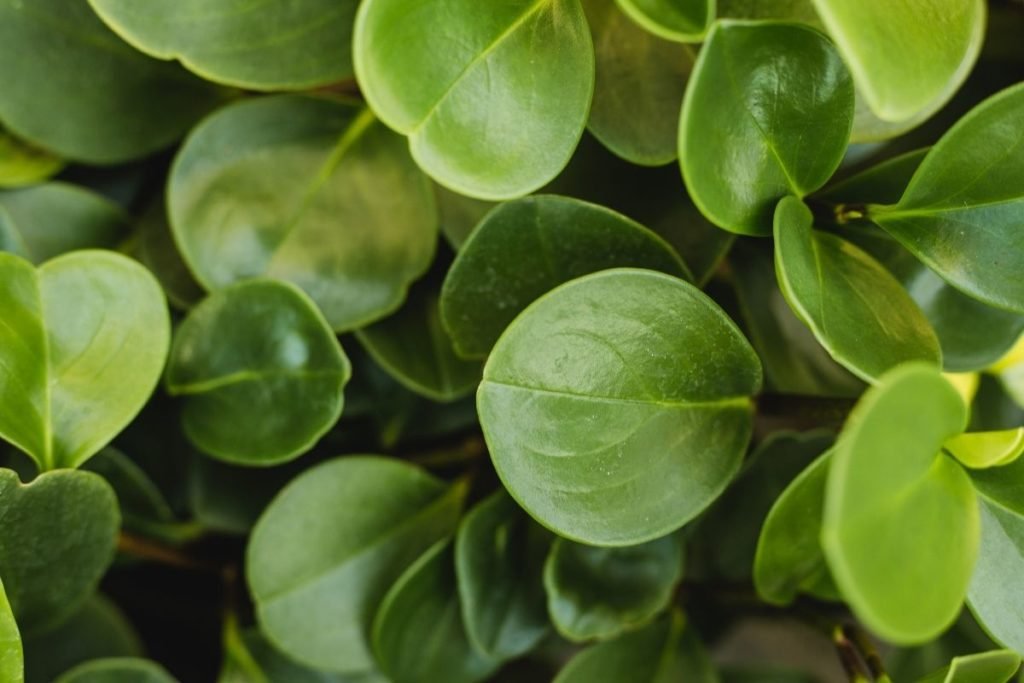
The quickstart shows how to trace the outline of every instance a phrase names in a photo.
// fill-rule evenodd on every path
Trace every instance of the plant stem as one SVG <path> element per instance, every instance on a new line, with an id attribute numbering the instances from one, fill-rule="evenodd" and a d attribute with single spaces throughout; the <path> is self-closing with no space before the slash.
<path id="1" fill-rule="evenodd" d="M 838 625 L 833 628 L 832 639 L 840 662 L 848 678 L 851 683 L 870 683 L 872 676 L 866 668 L 860 652 L 853 641 L 849 639 L 843 626 Z"/>
<path id="2" fill-rule="evenodd" d="M 166 565 L 195 571 L 206 572 L 223 573 L 224 567 L 218 564 L 206 561 L 191 555 L 178 548 L 166 545 L 157 541 L 122 530 L 118 540 L 117 548 L 120 553 L 136 558 L 155 562 Z"/>
<path id="3" fill-rule="evenodd" d="M 844 631 L 848 638 L 853 641 L 867 665 L 874 680 L 879 683 L 892 683 L 885 670 L 884 664 L 873 641 L 867 633 L 857 625 L 851 623 L 844 626 Z"/>

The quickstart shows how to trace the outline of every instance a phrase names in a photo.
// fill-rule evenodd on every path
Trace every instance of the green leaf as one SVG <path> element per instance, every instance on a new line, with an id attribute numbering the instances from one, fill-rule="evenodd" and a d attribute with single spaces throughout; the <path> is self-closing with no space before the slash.
<path id="1" fill-rule="evenodd" d="M 852 123 L 854 100 L 852 81 L 838 55 L 826 37 L 808 26 L 775 22 L 727 21 L 717 21 L 700 53 L 684 99 L 679 132 L 679 153 L 683 175 L 691 197 L 704 215 L 718 226 L 740 234 L 769 235 L 776 202 L 788 195 L 803 196 L 821 187 L 837 168 L 846 149 Z"/>
<path id="2" fill-rule="evenodd" d="M 84 663 L 60 676 L 54 683 L 178 683 L 163 667 L 153 661 L 136 658 L 106 658 Z"/>
<path id="3" fill-rule="evenodd" d="M 925 361 L 940 365 L 941 353 L 938 340 L 923 313 L 896 279 L 868 254 L 836 235 L 813 230 L 811 211 L 799 200 L 790 196 L 779 203 L 775 217 L 776 267 L 782 291 L 793 310 L 807 324 L 834 359 L 862 379 L 874 381 L 891 368 L 908 361 Z"/>
<path id="4" fill-rule="evenodd" d="M 595 645 L 575 656 L 561 671 L 553 683 L 673 683 L 677 681 L 692 683 L 717 683 L 717 677 L 703 648 L 692 628 L 684 627 L 684 618 L 676 611 L 641 629 L 623 634 L 617 638 Z"/>
<path id="5" fill-rule="evenodd" d="M 583 545 L 564 539 L 556 539 L 545 564 L 544 581 L 548 597 L 548 609 L 553 623 L 561 635 L 575 641 L 610 638 L 644 625 L 669 606 L 675 589 L 683 574 L 683 549 L 678 535 L 672 534 L 640 545 L 616 548 L 603 548 Z"/>
<path id="6" fill-rule="evenodd" d="M 0 126 L 0 188 L 11 188 L 34 184 L 42 181 L 61 171 L 65 162 L 60 158 L 15 137 Z"/>
<path id="7" fill-rule="evenodd" d="M 404 386 L 416 393 L 437 401 L 452 401 L 472 393 L 480 379 L 482 368 L 481 362 L 462 359 L 455 352 L 451 338 L 442 325 L 439 302 L 440 296 L 438 284 L 427 279 L 413 286 L 403 307 L 393 315 L 356 332 L 356 337 L 376 363 Z"/>
<path id="8" fill-rule="evenodd" d="M 459 250 L 482 219 L 496 205 L 492 202 L 476 199 L 458 194 L 434 182 L 432 185 L 436 199 L 442 233 L 455 251 Z"/>
<path id="9" fill-rule="evenodd" d="M 5 302 L 0 330 L 0 377 L 4 377 L 0 399 L 5 409 L 0 412 L 0 435 L 33 457 L 42 470 L 79 466 L 117 435 L 138 413 L 156 386 L 166 357 L 170 333 L 166 305 L 157 282 L 140 264 L 112 252 L 80 251 L 49 261 L 37 269 L 18 257 L 0 253 L 0 296 Z"/>
<path id="10" fill-rule="evenodd" d="M 124 527 L 128 529 L 146 531 L 156 524 L 174 522 L 174 513 L 159 489 L 142 468 L 118 449 L 108 446 L 102 450 L 81 468 L 100 475 L 111 485 L 117 497 Z"/>
<path id="11" fill-rule="evenodd" d="M 684 42 L 700 42 L 715 18 L 715 0 L 616 0 L 620 8 L 632 19 L 645 29 L 656 35 L 666 39 Z"/>
<path id="12" fill-rule="evenodd" d="M 584 0 L 583 4 L 591 31 L 595 50 L 596 70 L 594 97 L 587 126 L 591 133 L 615 154 L 633 163 L 654 166 L 671 163 L 677 155 L 678 116 L 685 88 L 696 57 L 695 52 L 689 47 L 664 40 L 640 27 L 617 8 L 613 0 Z"/>
<path id="13" fill-rule="evenodd" d="M 734 324 L 709 298 L 687 282 L 660 273 L 635 269 L 616 269 L 589 275 L 560 286 L 530 305 L 500 338 L 487 363 L 478 396 L 480 419 L 496 470 L 511 495 L 536 519 L 564 537 L 592 545 L 633 545 L 668 534 L 701 512 L 719 495 L 736 472 L 751 434 L 751 396 L 761 385 L 760 365 L 753 351 Z"/>
<path id="14" fill-rule="evenodd" d="M 382 602 L 373 625 L 374 652 L 383 672 L 395 683 L 416 683 L 422 681 L 444 681 L 448 683 L 471 683 L 485 679 L 498 668 L 498 662 L 477 651 L 467 637 L 461 616 L 451 540 L 442 540 L 428 550 L 402 574 Z"/>
<path id="15" fill-rule="evenodd" d="M 2 583 L 0 581 L 0 676 L 5 683 L 24 683 L 24 661 L 21 637 Z"/>
<path id="16" fill-rule="evenodd" d="M 949 666 L 922 679 L 919 683 L 1006 683 L 1015 677 L 1021 663 L 1021 655 L 1009 650 L 1000 650 L 956 657 Z"/>
<path id="17" fill-rule="evenodd" d="M 0 5 L 0 118 L 6 128 L 25 140 L 70 159 L 95 164 L 113 164 L 148 155 L 173 143 L 198 119 L 224 99 L 222 91 L 194 77 L 175 65 L 160 63 L 133 50 L 108 29 L 83 0 L 1 0 Z"/>
<path id="18" fill-rule="evenodd" d="M 455 559 L 463 621 L 468 639 L 478 651 L 496 660 L 513 659 L 533 649 L 550 630 L 542 578 L 543 566 L 550 543 L 549 535 L 526 516 L 503 490 L 499 490 L 473 508 L 461 521 L 455 543 Z"/>
<path id="19" fill-rule="evenodd" d="M 501 334 L 526 306 L 558 285 L 587 274 L 615 267 L 635 267 L 648 268 L 688 279 L 690 275 L 681 259 L 664 240 L 623 215 L 596 205 L 565 197 L 540 195 L 503 204 L 487 215 L 460 250 L 445 280 L 441 296 L 441 316 L 458 352 L 467 357 L 486 357 Z"/>
<path id="20" fill-rule="evenodd" d="M 134 255 L 148 268 L 161 284 L 171 305 L 182 310 L 187 310 L 200 301 L 205 295 L 203 288 L 199 285 L 185 263 L 175 241 L 170 227 L 163 195 L 158 200 L 149 205 L 138 222 L 138 238 Z"/>
<path id="21" fill-rule="evenodd" d="M 381 457 L 351 456 L 332 460 L 305 471 L 282 490 L 266 510 L 253 531 L 246 557 L 247 574 L 262 630 L 274 646 L 301 663 L 326 670 L 359 672 L 374 668 L 369 648 L 368 635 L 373 615 L 386 591 L 415 558 L 454 530 L 465 492 L 464 484 L 448 488 L 442 482 L 406 463 Z"/>
<path id="22" fill-rule="evenodd" d="M 115 248 L 128 232 L 128 217 L 120 207 L 103 197 L 83 188 L 60 182 L 54 182 L 12 191 L 0 192 L 0 215 L 6 211 L 6 221 L 0 218 L 0 249 L 17 254 L 37 265 L 69 251 L 91 248 Z"/>
<path id="23" fill-rule="evenodd" d="M 911 118 L 923 110 L 933 111 L 950 98 L 966 77 L 978 56 L 985 28 L 985 3 L 981 0 L 814 0 L 814 6 L 848 65 L 867 104 L 883 120 L 896 122 Z"/>
<path id="24" fill-rule="evenodd" d="M 966 466 L 973 468 L 985 468 L 1006 465 L 1019 458 L 1024 451 L 1024 427 L 1016 429 L 1008 430 L 964 433 L 946 441 L 943 447 Z"/>
<path id="25" fill-rule="evenodd" d="M 832 450 L 822 455 L 793 480 L 777 499 L 766 517 L 756 548 L 753 578 L 759 596 L 771 604 L 784 605 L 790 603 L 802 592 L 826 599 L 834 599 L 838 597 L 820 542 L 827 478 L 832 456 Z"/>
<path id="26" fill-rule="evenodd" d="M 44 473 L 29 484 L 21 484 L 13 470 L 0 469 L 0 557 L 0 571 L 10 604 L 23 634 L 27 638 L 58 623 L 72 614 L 93 591 L 113 559 L 120 520 L 115 493 L 102 478 L 92 473 L 66 470 Z"/>
<path id="27" fill-rule="evenodd" d="M 1018 276 L 1024 266 L 1024 238 L 1018 229 L 1018 217 L 1024 197 L 1024 162 L 1015 151 L 1024 141 L 1024 137 L 1015 124 L 1024 109 L 1024 87 L 1012 87 L 986 100 L 957 122 L 928 153 L 898 203 L 890 206 L 870 205 L 868 216 L 948 282 L 965 293 L 993 306 L 1024 313 L 1024 281 Z"/>
<path id="28" fill-rule="evenodd" d="M 309 0 L 261 5 L 257 11 L 245 0 L 231 0 L 212 6 L 203 0 L 166 0 L 146 3 L 144 9 L 131 0 L 88 0 L 91 6 L 108 25 L 130 44 L 147 54 L 160 59 L 177 59 L 189 69 L 209 80 L 254 90 L 309 89 L 352 77 L 351 36 L 357 0 Z"/>
<path id="29" fill-rule="evenodd" d="M 178 246 L 200 284 L 212 291 L 242 279 L 264 276 L 291 281 L 311 295 L 335 331 L 358 328 L 399 308 L 409 284 L 425 272 L 433 257 L 437 234 L 434 202 L 429 184 L 410 159 L 401 140 L 375 121 L 369 111 L 340 100 L 308 96 L 286 95 L 247 100 L 215 113 L 192 132 L 175 160 L 168 186 L 169 217 Z"/>
<path id="30" fill-rule="evenodd" d="M 342 414 L 343 388 L 351 376 L 351 366 L 332 331 L 312 301 L 299 288 L 285 282 L 261 279 L 241 282 L 212 294 L 192 311 L 178 329 L 171 349 L 166 378 L 169 393 L 184 398 L 182 418 L 186 435 L 201 450 L 218 459 L 248 465 L 271 465 L 290 460 L 309 450 L 329 430 Z"/>
<path id="31" fill-rule="evenodd" d="M 369 0 L 362 2 L 356 20 L 354 51 L 355 72 L 368 103 L 387 125 L 408 137 L 412 156 L 435 180 L 462 194 L 483 199 L 506 199 L 530 193 L 551 180 L 565 167 L 584 130 L 594 88 L 594 50 L 580 0 L 514 0 L 494 5 L 482 13 L 476 0 Z M 444 49 L 438 49 L 438 37 L 443 37 Z"/>
<path id="32" fill-rule="evenodd" d="M 852 413 L 834 449 L 827 482 L 822 542 L 835 581 L 856 615 L 877 634 L 896 644 L 912 644 L 932 639 L 952 623 L 959 613 L 978 553 L 980 527 L 977 499 L 966 473 L 952 458 L 940 451 L 945 441 L 965 429 L 968 412 L 956 390 L 935 369 L 917 363 L 896 368 L 865 394 Z"/>

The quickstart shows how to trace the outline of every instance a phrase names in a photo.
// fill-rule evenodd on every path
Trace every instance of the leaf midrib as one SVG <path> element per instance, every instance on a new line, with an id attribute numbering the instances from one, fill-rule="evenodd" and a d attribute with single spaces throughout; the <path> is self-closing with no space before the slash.
<path id="1" fill-rule="evenodd" d="M 584 400 L 600 403 L 627 405 L 654 406 L 675 409 L 705 409 L 749 406 L 751 401 L 750 396 L 743 395 L 723 397 L 719 399 L 705 400 L 668 400 L 651 397 L 647 398 L 629 398 L 610 396 L 584 394 L 565 390 L 546 389 L 527 386 L 485 378 L 481 383 L 481 387 L 485 384 L 545 395 Z"/>

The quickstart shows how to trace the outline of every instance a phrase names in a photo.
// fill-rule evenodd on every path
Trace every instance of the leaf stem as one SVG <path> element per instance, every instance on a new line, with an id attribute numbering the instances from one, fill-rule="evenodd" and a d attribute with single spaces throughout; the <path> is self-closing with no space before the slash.
<path id="1" fill-rule="evenodd" d="M 178 548 L 126 531 L 122 531 L 118 539 L 117 548 L 120 553 L 139 559 L 151 561 L 170 566 L 196 571 L 223 574 L 225 568 L 220 564 L 209 562 L 193 556 Z"/>
<path id="2" fill-rule="evenodd" d="M 837 624 L 832 631 L 832 641 L 841 664 L 848 678 L 851 683 L 870 683 L 872 679 L 871 673 L 866 667 L 861 655 L 855 643 L 849 639 L 843 626 Z"/>

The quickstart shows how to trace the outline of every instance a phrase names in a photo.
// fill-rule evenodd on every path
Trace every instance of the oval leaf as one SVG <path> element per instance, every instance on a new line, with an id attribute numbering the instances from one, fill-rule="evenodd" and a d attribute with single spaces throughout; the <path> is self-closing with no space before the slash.
<path id="1" fill-rule="evenodd" d="M 24 683 L 24 661 L 21 637 L 2 583 L 0 581 L 0 676 L 6 683 Z"/>
<path id="2" fill-rule="evenodd" d="M 699 513 L 717 497 L 736 472 L 751 433 L 751 396 L 760 388 L 761 370 L 755 354 L 731 320 L 705 295 L 688 283 L 653 271 L 621 269 L 600 272 L 562 285 L 529 306 L 502 336 L 488 360 L 477 399 L 480 419 L 495 468 L 511 495 L 537 520 L 566 538 L 593 545 L 633 545 L 668 534 Z"/>
<path id="3" fill-rule="evenodd" d="M 367 456 L 350 456 L 333 460 L 305 471 L 282 490 L 265 511 L 253 531 L 246 557 L 247 574 L 262 631 L 276 647 L 292 658 L 316 668 L 357 672 L 374 668 L 369 646 L 369 631 L 374 612 L 390 586 L 417 556 L 454 531 L 465 490 L 460 484 L 448 489 L 442 482 L 411 465 L 391 459 Z"/>
<path id="4" fill-rule="evenodd" d="M 338 100 L 305 96 L 280 96 L 247 100 L 217 112 L 194 130 L 175 160 L 168 186 L 168 206 L 173 232 L 185 260 L 201 284 L 212 291 L 242 279 L 264 276 L 291 281 L 311 295 L 335 331 L 360 327 L 398 308 L 410 283 L 425 272 L 433 257 L 437 233 L 434 203 L 429 184 L 412 162 L 400 139 L 375 122 L 370 112 Z"/>
<path id="5" fill-rule="evenodd" d="M 827 481 L 822 543 L 836 583 L 857 616 L 872 630 L 893 643 L 912 644 L 932 639 L 950 625 L 960 611 L 978 552 L 980 526 L 975 492 L 964 470 L 940 449 L 946 440 L 964 430 L 968 413 L 957 391 L 933 368 L 913 363 L 893 370 L 863 396 L 851 415 L 835 447 Z"/>
<path id="6" fill-rule="evenodd" d="M 970 468 L 985 468 L 1006 465 L 1019 458 L 1024 451 L 1024 428 L 1009 430 L 964 433 L 946 441 L 944 447 L 962 463 Z"/>
<path id="7" fill-rule="evenodd" d="M 441 309 L 442 320 L 451 335 L 457 351 L 466 357 L 486 357 L 500 335 L 528 304 L 560 284 L 587 274 L 615 267 L 637 267 L 650 269 L 689 279 L 689 273 L 680 258 L 664 240 L 628 218 L 606 208 L 571 198 L 544 195 L 525 198 L 501 205 L 486 217 L 463 246 L 449 271 L 442 288 Z"/>
<path id="8" fill-rule="evenodd" d="M 148 660 L 135 658 L 108 658 L 91 661 L 78 666 L 58 678 L 54 683 L 177 683 L 176 679 L 157 663 Z"/>
<path id="9" fill-rule="evenodd" d="M 112 252 L 79 251 L 47 262 L 37 269 L 18 257 L 0 253 L 0 296 L 5 302 L 0 328 L 0 400 L 6 409 L 0 412 L 0 435 L 33 457 L 42 470 L 79 466 L 103 447 L 131 421 L 146 402 L 159 380 L 169 346 L 170 326 L 166 305 L 158 283 L 141 264 Z"/>
<path id="10" fill-rule="evenodd" d="M 707 31 L 715 17 L 715 0 L 616 0 L 621 9 L 645 29 L 666 39 L 687 42 L 699 42 Z"/>
<path id="11" fill-rule="evenodd" d="M 580 0 L 515 0 L 494 4 L 482 13 L 476 0 L 365 0 L 360 7 L 356 22 L 354 52 L 356 74 L 368 103 L 387 125 L 408 137 L 413 157 L 435 180 L 463 194 L 484 199 L 505 199 L 527 194 L 551 180 L 565 167 L 584 130 L 594 87 L 594 50 Z M 438 36 L 443 36 L 445 49 L 438 49 Z"/>
<path id="12" fill-rule="evenodd" d="M 949 666 L 922 679 L 919 683 L 1006 683 L 1015 677 L 1021 663 L 1021 655 L 1009 650 L 999 650 L 956 657 Z"/>
<path id="13" fill-rule="evenodd" d="M 182 418 L 186 435 L 201 450 L 221 460 L 250 465 L 272 465 L 297 457 L 311 448 L 337 421 L 342 411 L 344 387 L 351 375 L 351 367 L 338 341 L 312 301 L 298 287 L 279 281 L 250 279 L 214 293 L 193 310 L 178 329 L 171 350 L 166 379 L 170 394 L 185 397 Z"/>
<path id="14" fill-rule="evenodd" d="M 807 26 L 774 22 L 718 21 L 702 49 L 684 98 L 679 133 L 679 154 L 683 175 L 691 197 L 704 215 L 718 226 L 739 234 L 770 235 L 775 204 L 785 195 L 803 196 L 821 187 L 838 167 L 848 143 L 853 116 L 854 96 L 852 81 L 837 53 L 825 36 Z"/>
<path id="15" fill-rule="evenodd" d="M 873 382 L 890 369 L 904 362 L 919 360 L 941 365 L 941 353 L 938 340 L 923 313 L 896 279 L 867 253 L 833 234 L 812 230 L 812 212 L 799 200 L 790 196 L 779 203 L 775 216 L 776 267 L 782 291 L 793 310 L 807 324 L 834 359 L 862 379 Z"/>

